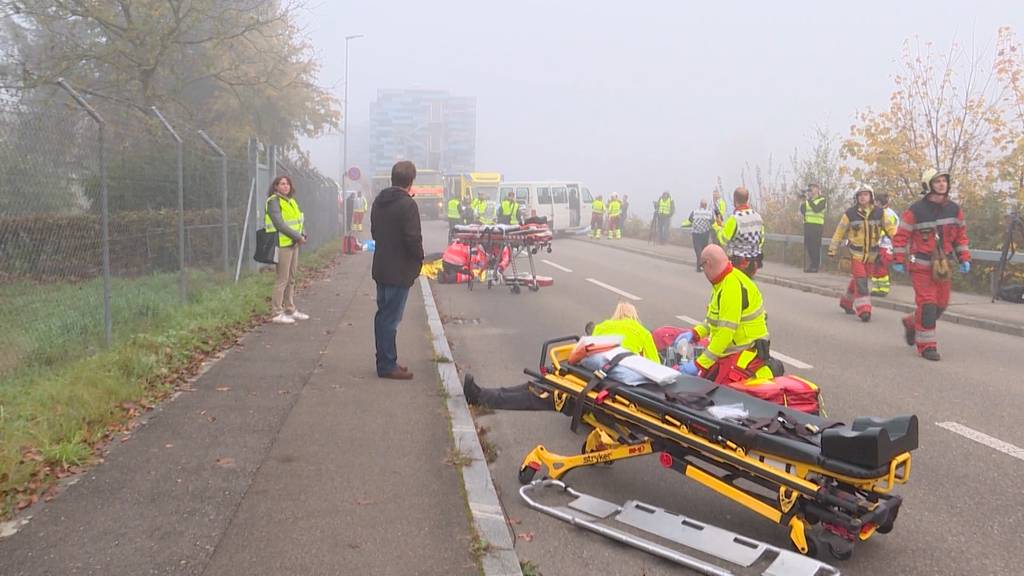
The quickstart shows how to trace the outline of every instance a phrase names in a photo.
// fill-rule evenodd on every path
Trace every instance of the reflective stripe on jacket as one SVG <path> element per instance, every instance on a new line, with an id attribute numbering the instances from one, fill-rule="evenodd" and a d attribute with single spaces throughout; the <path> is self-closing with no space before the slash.
<path id="1" fill-rule="evenodd" d="M 971 257 L 968 247 L 968 239 L 963 211 L 956 203 L 948 200 L 944 203 L 937 204 L 924 198 L 914 203 L 902 214 L 897 232 L 893 238 L 894 262 L 902 265 L 907 259 L 907 253 L 931 255 L 940 236 L 942 240 L 941 252 L 945 255 L 955 255 L 957 261 L 962 262 L 970 261 Z"/>
<path id="2" fill-rule="evenodd" d="M 826 200 L 823 195 L 813 199 L 805 200 L 802 206 L 803 218 L 804 223 L 823 225 L 825 216 Z"/>
<path id="3" fill-rule="evenodd" d="M 717 232 L 718 241 L 725 249 L 726 253 L 730 256 L 738 256 L 750 259 L 756 258 L 761 255 L 764 239 L 764 225 L 761 216 L 747 205 L 738 206 L 735 213 L 727 219 Z"/>
<path id="4" fill-rule="evenodd" d="M 447 206 L 447 218 L 450 220 L 461 220 L 460 200 L 453 198 L 448 201 Z"/>
<path id="5" fill-rule="evenodd" d="M 622 347 L 656 362 L 660 362 L 653 336 L 642 324 L 629 318 L 623 318 L 616 320 L 606 320 L 594 326 L 593 335 L 597 336 L 604 335 L 619 335 L 623 336 Z"/>
<path id="6" fill-rule="evenodd" d="M 855 206 L 847 210 L 843 215 L 834 233 L 829 249 L 829 254 L 834 255 L 845 238 L 853 259 L 865 263 L 874 262 L 878 255 L 880 242 L 884 234 L 896 235 L 896 227 L 886 217 L 883 209 L 875 207 L 866 212 Z"/>
<path id="7" fill-rule="evenodd" d="M 278 231 L 270 216 L 269 204 L 274 198 L 278 198 L 282 218 L 284 225 L 300 235 L 304 232 L 304 216 L 299 207 L 297 202 L 293 197 L 285 198 L 276 193 L 268 197 L 265 209 L 265 229 L 268 233 Z M 283 233 L 278 233 L 279 247 L 287 247 L 293 245 L 294 241 L 290 237 Z"/>
<path id="8" fill-rule="evenodd" d="M 741 271 L 734 268 L 729 272 L 715 285 L 707 309 L 705 322 L 693 328 L 700 339 L 711 336 L 708 345 L 696 362 L 703 368 L 708 369 L 720 358 L 750 348 L 756 340 L 769 337 L 762 295 L 753 281 Z"/>

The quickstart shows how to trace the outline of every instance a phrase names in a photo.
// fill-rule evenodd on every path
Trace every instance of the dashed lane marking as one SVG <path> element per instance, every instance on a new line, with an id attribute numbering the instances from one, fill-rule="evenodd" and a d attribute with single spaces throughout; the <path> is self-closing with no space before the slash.
<path id="1" fill-rule="evenodd" d="M 644 300 L 640 297 L 615 287 L 592 278 L 587 278 L 586 280 L 591 283 L 617 294 L 633 301 L 639 301 Z"/>
<path id="2" fill-rule="evenodd" d="M 568 268 L 546 259 L 542 259 L 542 263 L 543 262 L 551 266 L 564 272 L 570 273 L 574 271 Z"/>
<path id="3" fill-rule="evenodd" d="M 1011 456 L 1020 460 L 1024 460 L 1024 448 L 1019 447 L 986 434 L 955 422 L 938 422 L 936 425 L 974 441 Z"/>
<path id="4" fill-rule="evenodd" d="M 796 368 L 805 370 L 813 368 L 813 366 L 797 359 L 782 353 L 772 348 L 771 355 L 777 358 L 783 362 Z M 692 325 L 700 324 L 700 321 L 685 315 L 678 315 L 677 318 Z"/>

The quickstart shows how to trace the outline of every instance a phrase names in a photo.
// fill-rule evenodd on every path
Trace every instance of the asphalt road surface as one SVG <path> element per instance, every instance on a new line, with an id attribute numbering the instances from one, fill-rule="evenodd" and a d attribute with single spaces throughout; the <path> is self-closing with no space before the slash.
<path id="1" fill-rule="evenodd" d="M 849 575 L 906 574 L 910 575 L 1019 574 L 1024 572 L 1024 500 L 1021 487 L 1024 472 L 1024 433 L 1022 377 L 1014 367 L 1024 351 L 1024 339 L 940 322 L 939 337 L 943 361 L 934 364 L 921 359 L 903 342 L 900 313 L 876 308 L 869 324 L 844 314 L 834 299 L 771 285 L 763 285 L 773 349 L 788 358 L 787 372 L 806 377 L 820 385 L 831 417 L 847 421 L 856 416 L 916 413 L 921 422 L 920 447 L 914 454 L 911 482 L 896 489 L 906 499 L 893 532 L 860 544 L 850 561 L 827 560 Z M 688 267 L 570 239 L 556 240 L 553 253 L 537 255 L 537 272 L 555 278 L 555 286 L 513 296 L 507 288 L 468 291 L 464 285 L 438 285 L 434 291 L 460 372 L 472 372 L 482 386 L 512 385 L 526 381 L 522 369 L 536 365 L 542 340 L 581 332 L 586 321 L 606 319 L 622 297 L 635 303 L 646 326 L 686 323 L 679 316 L 700 319 L 710 290 L 705 277 Z M 569 419 L 557 413 L 499 412 L 477 418 L 500 453 L 490 470 L 518 537 L 519 558 L 533 562 L 547 575 L 686 574 L 682 568 L 576 528 L 527 508 L 519 499 L 517 473 L 521 460 L 537 443 L 564 454 L 576 454 L 584 438 L 568 431 Z M 588 467 L 571 472 L 565 480 L 579 490 L 617 503 L 636 499 L 782 547 L 788 547 L 787 530 L 660 465 L 656 458 L 637 458 L 606 467 Z M 443 250 L 446 231 L 439 222 L 425 225 L 427 250 Z"/>

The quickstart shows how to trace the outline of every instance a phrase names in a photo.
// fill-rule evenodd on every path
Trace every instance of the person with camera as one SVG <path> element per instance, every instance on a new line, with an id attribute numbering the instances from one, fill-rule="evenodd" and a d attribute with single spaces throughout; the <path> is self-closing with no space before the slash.
<path id="1" fill-rule="evenodd" d="M 817 273 L 820 265 L 820 258 L 822 235 L 826 209 L 826 201 L 818 184 L 811 184 L 808 189 L 802 193 L 803 202 L 799 205 L 804 224 L 804 244 L 807 257 L 807 262 L 804 268 L 804 272 L 811 273 Z"/>
<path id="2" fill-rule="evenodd" d="M 893 239 L 894 255 L 893 272 L 902 273 L 908 270 L 915 293 L 916 311 L 902 318 L 905 338 L 908 345 L 916 345 L 918 353 L 924 358 L 933 361 L 941 360 L 937 347 L 936 328 L 937 321 L 948 305 L 951 287 L 952 263 L 959 263 L 959 271 L 964 274 L 970 272 L 971 260 L 963 211 L 958 204 L 949 199 L 950 173 L 929 168 L 922 175 L 921 181 L 923 198 L 910 206 L 902 215 L 898 230 Z"/>
<path id="3" fill-rule="evenodd" d="M 859 187 L 855 195 L 856 203 L 843 214 L 832 238 L 828 252 L 829 257 L 834 258 L 841 243 L 845 241 L 851 255 L 851 278 L 846 292 L 840 299 L 840 307 L 848 314 L 855 314 L 864 322 L 870 321 L 872 310 L 870 283 L 879 255 L 879 243 L 884 236 L 893 236 L 896 232 L 895 224 L 885 218 L 884 210 L 874 204 L 874 192 L 871 186 L 865 184 Z"/>

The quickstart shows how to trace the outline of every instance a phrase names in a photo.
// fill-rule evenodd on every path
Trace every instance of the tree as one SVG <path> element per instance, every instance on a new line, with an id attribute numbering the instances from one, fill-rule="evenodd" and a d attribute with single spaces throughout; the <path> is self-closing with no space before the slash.
<path id="1" fill-rule="evenodd" d="M 295 18 L 299 3 L 276 0 L 123 0 L 100 2 L 85 0 L 0 0 L 0 11 L 10 15 L 8 36 L 14 40 L 6 45 L 1 87 L 23 89 L 38 87 L 63 77 L 82 90 L 147 113 L 154 105 L 169 115 L 241 143 L 254 134 L 266 141 L 292 146 L 300 134 L 313 135 L 337 123 L 338 115 L 333 98 L 314 83 L 318 66 L 300 33 Z"/>

